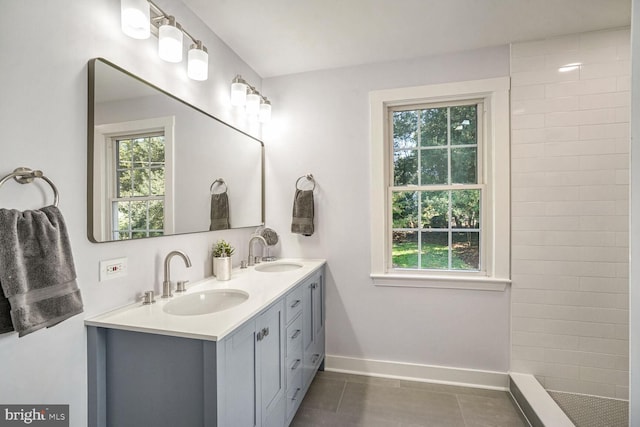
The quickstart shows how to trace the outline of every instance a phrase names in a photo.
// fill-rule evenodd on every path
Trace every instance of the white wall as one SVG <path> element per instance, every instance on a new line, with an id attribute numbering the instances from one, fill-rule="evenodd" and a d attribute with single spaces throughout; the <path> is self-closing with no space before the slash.
<path id="1" fill-rule="evenodd" d="M 266 223 L 280 232 L 282 253 L 287 256 L 324 257 L 328 259 L 327 324 L 327 353 L 333 356 L 506 372 L 509 367 L 509 291 L 501 292 L 461 290 L 375 287 L 369 277 L 370 242 L 369 235 L 369 91 L 383 89 L 504 76 L 508 75 L 508 47 L 493 48 L 412 60 L 308 73 L 265 79 L 263 85 L 274 105 L 273 122 L 264 132 L 266 151 Z M 290 234 L 291 210 L 296 178 L 311 172 L 317 181 L 316 198 L 316 232 L 311 238 Z"/>
<path id="2" fill-rule="evenodd" d="M 547 389 L 628 399 L 628 339 L 629 335 L 628 286 L 628 256 L 630 53 L 628 29 L 574 35 L 512 45 L 511 59 L 512 93 L 512 361 L 512 371 L 534 374 Z M 573 63 L 583 65 L 561 73 L 558 67 Z"/>
<path id="3" fill-rule="evenodd" d="M 160 291 L 163 257 L 172 249 L 183 249 L 191 258 L 194 266 L 187 271 L 177 260 L 171 265 L 174 277 L 196 281 L 209 274 L 208 249 L 217 238 L 229 239 L 237 248 L 236 264 L 247 253 L 248 230 L 235 230 L 121 243 L 91 244 L 86 237 L 87 105 L 87 62 L 91 57 L 102 56 L 212 114 L 248 130 L 227 107 L 230 82 L 238 72 L 254 84 L 260 85 L 260 78 L 179 2 L 170 0 L 157 2 L 175 15 L 189 31 L 201 38 L 210 51 L 210 78 L 204 84 L 186 79 L 185 64 L 175 65 L 162 62 L 155 53 L 155 37 L 143 42 L 128 38 L 120 32 L 119 0 L 76 1 L 0 0 L 0 127 L 2 134 L 0 145 L 0 175 L 4 176 L 20 165 L 40 169 L 59 187 L 61 209 L 67 222 L 80 286 L 85 304 L 85 313 L 49 329 L 41 330 L 20 339 L 14 334 L 0 335 L 0 403 L 70 404 L 71 426 L 78 427 L 86 425 L 86 344 L 83 318 L 132 302 L 145 289 Z M 37 208 L 52 200 L 48 186 L 37 184 L 22 186 L 12 181 L 0 187 L 0 206 L 21 209 Z M 129 261 L 129 274 L 126 278 L 98 283 L 98 261 L 126 255 Z"/>

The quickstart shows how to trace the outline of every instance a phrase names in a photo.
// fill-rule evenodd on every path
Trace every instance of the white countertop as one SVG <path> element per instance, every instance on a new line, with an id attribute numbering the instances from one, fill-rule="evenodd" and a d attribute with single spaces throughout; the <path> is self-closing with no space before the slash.
<path id="1" fill-rule="evenodd" d="M 187 291 L 166 299 L 156 296 L 156 303 L 148 305 L 136 303 L 85 320 L 85 325 L 108 328 L 214 341 L 220 340 L 284 295 L 296 285 L 311 275 L 327 261 L 321 259 L 280 259 L 276 262 L 294 262 L 303 265 L 299 269 L 282 272 L 260 272 L 251 267 L 244 269 L 233 269 L 231 279 L 227 281 L 218 281 L 213 276 L 187 285 Z M 232 308 L 219 312 L 209 314 L 185 316 L 168 314 L 163 311 L 163 307 L 169 302 L 190 294 L 215 289 L 238 289 L 249 293 L 248 300 Z"/>

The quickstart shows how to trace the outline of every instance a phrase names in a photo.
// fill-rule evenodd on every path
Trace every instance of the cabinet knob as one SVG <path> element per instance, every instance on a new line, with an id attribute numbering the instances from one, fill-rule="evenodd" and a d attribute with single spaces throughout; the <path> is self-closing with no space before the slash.
<path id="1" fill-rule="evenodd" d="M 257 341 L 260 341 L 264 338 L 263 331 L 259 331 L 256 336 Z"/>
<path id="2" fill-rule="evenodd" d="M 263 336 L 265 337 L 269 335 L 269 327 L 267 327 L 262 330 L 263 332 Z"/>

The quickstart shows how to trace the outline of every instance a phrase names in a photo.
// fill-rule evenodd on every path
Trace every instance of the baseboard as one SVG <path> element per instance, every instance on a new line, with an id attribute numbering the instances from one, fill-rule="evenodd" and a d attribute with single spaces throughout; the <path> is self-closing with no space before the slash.
<path id="1" fill-rule="evenodd" d="M 508 390 L 509 384 L 509 378 L 508 373 L 504 372 L 487 371 L 439 366 L 355 358 L 327 355 L 325 359 L 325 369 L 331 371 L 414 381 L 435 383 L 496 390 Z"/>

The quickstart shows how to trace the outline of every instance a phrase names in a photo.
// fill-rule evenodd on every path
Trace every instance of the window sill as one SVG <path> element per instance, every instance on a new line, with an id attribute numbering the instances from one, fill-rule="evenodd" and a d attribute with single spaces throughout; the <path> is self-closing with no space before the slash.
<path id="1" fill-rule="evenodd" d="M 478 290 L 505 292 L 507 285 L 511 283 L 511 279 L 505 279 L 489 277 L 469 277 L 437 275 L 399 274 L 374 274 L 369 275 L 375 286 L 402 287 L 438 288 L 449 289 Z"/>

